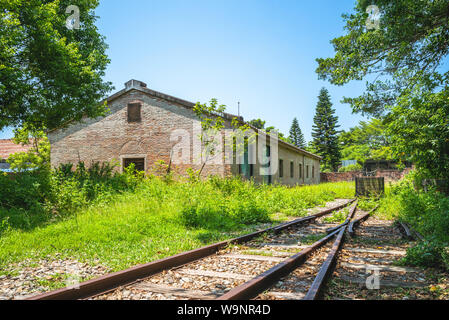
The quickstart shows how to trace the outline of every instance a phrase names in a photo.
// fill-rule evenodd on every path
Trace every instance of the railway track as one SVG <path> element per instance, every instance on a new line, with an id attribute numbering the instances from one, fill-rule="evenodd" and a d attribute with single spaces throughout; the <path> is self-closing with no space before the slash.
<path id="1" fill-rule="evenodd" d="M 340 243 L 346 226 L 356 211 L 357 201 L 350 209 L 346 217 L 346 221 L 342 224 L 326 228 L 325 232 L 330 233 L 308 247 L 242 285 L 233 289 L 218 299 L 223 300 L 251 299 L 268 300 L 278 299 L 299 300 L 305 298 L 305 294 L 304 289 L 309 288 L 309 292 L 316 289 L 320 289 L 324 283 L 325 278 L 319 280 L 324 271 L 326 274 L 330 269 L 326 266 L 327 260 L 322 260 L 327 254 L 331 254 L 335 249 L 335 244 Z M 336 236 L 336 242 L 332 245 L 329 241 Z M 316 272 L 316 281 L 313 280 Z M 283 276 L 285 278 L 280 281 Z M 318 268 L 322 265 L 321 269 Z"/>
<path id="2" fill-rule="evenodd" d="M 398 259 L 405 257 L 407 249 L 411 246 L 413 240 L 421 240 L 421 236 L 404 224 L 379 219 L 375 217 L 362 217 L 365 221 L 356 229 L 348 230 L 350 235 L 341 251 L 339 259 L 334 271 L 332 279 L 329 283 L 323 298 L 331 300 L 355 300 L 359 299 L 388 300 L 422 300 L 435 299 L 435 295 L 428 289 L 439 284 L 436 275 L 440 272 L 436 270 L 428 270 L 416 267 L 410 267 L 397 264 Z"/>
<path id="3" fill-rule="evenodd" d="M 341 272 L 342 267 L 359 268 L 364 264 L 354 264 L 354 259 L 369 264 L 376 260 L 356 257 L 364 253 L 375 253 L 376 249 L 365 249 L 355 240 L 356 228 L 370 218 L 371 214 L 377 207 L 369 212 L 357 211 L 357 200 L 353 199 L 337 206 L 317 213 L 234 239 L 214 244 L 144 265 L 138 266 L 82 283 L 78 286 L 60 289 L 29 298 L 29 300 L 72 299 L 107 300 L 246 300 L 250 299 L 263 300 L 315 300 L 323 297 L 323 290 L 336 265 L 338 266 L 333 278 L 344 281 L 350 281 L 347 270 Z M 373 229 L 380 233 L 378 238 L 371 240 L 383 242 L 382 235 L 389 237 L 398 237 L 392 230 L 380 230 L 377 226 L 360 227 L 362 236 Z M 346 231 L 351 236 L 349 246 L 341 253 Z M 346 259 L 348 250 L 354 254 L 349 261 L 337 262 L 339 255 Z M 390 267 L 386 271 L 404 271 L 408 268 Z M 395 250 L 376 250 L 381 253 L 395 255 Z M 410 230 L 403 228 L 401 232 L 410 237 Z M 358 284 L 366 284 L 365 277 L 358 280 Z M 395 282 L 386 280 L 382 285 L 390 285 Z M 345 220 L 339 224 L 342 216 Z M 377 259 L 382 263 L 387 260 Z M 356 272 L 350 269 L 349 274 Z"/>
<path id="4" fill-rule="evenodd" d="M 335 227 L 337 223 L 325 220 L 330 216 L 349 212 L 347 207 L 351 205 L 355 210 L 355 199 L 342 202 L 338 205 L 307 216 L 230 240 L 217 243 L 160 260 L 113 273 L 72 286 L 52 291 L 28 298 L 27 300 L 100 299 L 217 299 L 233 289 L 243 284 L 262 273 L 279 264 L 287 262 L 288 268 L 293 268 L 313 255 L 330 241 L 335 236 L 336 232 L 326 235 L 326 230 Z M 292 255 L 297 255 L 298 251 L 301 257 L 289 263 Z"/>

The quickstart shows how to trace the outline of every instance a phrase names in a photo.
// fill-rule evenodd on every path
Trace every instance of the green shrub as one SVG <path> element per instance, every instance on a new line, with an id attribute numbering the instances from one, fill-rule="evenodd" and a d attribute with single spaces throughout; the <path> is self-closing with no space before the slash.
<path id="1" fill-rule="evenodd" d="M 358 198 L 358 209 L 365 211 L 369 211 L 373 209 L 379 202 L 377 198 L 378 197 L 360 197 L 362 198 Z"/>
<path id="2" fill-rule="evenodd" d="M 9 223 L 9 217 L 7 217 L 0 220 L 0 236 L 5 233 L 9 231 L 11 228 L 10 224 Z"/>
<path id="3" fill-rule="evenodd" d="M 45 200 L 47 194 L 51 193 L 50 179 L 50 173 L 45 170 L 40 171 L 29 171 L 15 174 L 11 177 L 5 173 L 0 173 L 0 207 L 8 209 L 15 208 L 22 208 L 28 210 L 40 210 Z"/>
<path id="4" fill-rule="evenodd" d="M 449 248 L 449 198 L 443 194 L 434 190 L 430 190 L 426 192 L 414 189 L 417 184 L 415 178 L 420 176 L 413 172 L 404 179 L 398 183 L 388 188 L 385 197 L 381 199 L 379 211 L 381 214 L 399 219 L 411 225 L 413 229 L 423 235 L 426 241 L 419 244 L 409 250 L 404 261 L 409 264 L 416 265 L 422 265 L 438 267 L 444 265 L 449 266 L 447 256 L 447 248 Z"/>
<path id="5" fill-rule="evenodd" d="M 447 244 L 444 244 L 438 241 L 434 240 L 435 241 L 423 241 L 419 243 L 413 247 L 407 249 L 407 256 L 401 259 L 401 263 L 409 265 L 427 267 L 436 267 L 445 266 L 449 271 L 449 265 L 447 259 Z"/>
<path id="6" fill-rule="evenodd" d="M 244 181 L 237 177 L 225 179 L 213 176 L 204 181 L 188 183 L 189 187 L 185 197 L 185 203 L 180 213 L 181 221 L 189 227 L 203 227 L 216 230 L 228 230 L 239 226 L 269 221 L 270 214 L 281 213 L 292 216 L 303 216 L 307 214 L 307 208 L 321 205 L 338 197 L 343 198 L 349 198 L 354 193 L 353 186 L 349 183 L 343 183 L 290 187 L 278 185 L 256 185 L 250 181 Z"/>
<path id="7" fill-rule="evenodd" d="M 305 216 L 308 208 L 324 204 L 336 198 L 348 198 L 353 195 L 354 187 L 352 183 L 339 183 L 290 187 L 278 185 L 257 185 L 251 181 L 244 181 L 240 177 L 224 178 L 213 176 L 203 180 L 189 178 L 185 181 L 148 176 L 135 172 L 133 165 L 126 169 L 124 173 L 115 172 L 113 163 L 94 163 L 88 166 L 81 162 L 75 166 L 68 164 L 62 165 L 52 171 L 46 170 L 19 173 L 13 178 L 4 175 L 0 176 L 0 221 L 5 221 L 2 230 L 7 230 L 6 223 L 12 228 L 26 230 L 64 218 L 68 218 L 75 213 L 92 206 L 102 207 L 115 202 L 119 194 L 131 193 L 140 200 L 135 201 L 142 203 L 150 200 L 154 202 L 149 210 L 163 210 L 176 213 L 178 221 L 191 228 L 200 228 L 208 230 L 233 230 L 248 225 L 270 221 L 270 215 L 280 213 L 291 216 Z"/>
<path id="8" fill-rule="evenodd" d="M 444 242 L 449 242 L 449 198 L 443 194 L 434 191 L 424 192 L 419 192 L 414 189 L 412 181 L 406 180 L 395 187 L 393 192 L 400 202 L 400 209 L 398 217 L 404 221 L 412 225 L 414 229 L 428 238 L 432 238 Z"/>
<path id="9" fill-rule="evenodd" d="M 220 207 L 211 206 L 211 203 L 199 203 L 192 205 L 188 206 L 182 209 L 181 214 L 182 219 L 185 224 L 190 227 L 203 227 L 215 229 L 228 228 L 230 227 L 230 223 L 228 220 L 229 217 L 226 211 L 220 210 Z"/>
<path id="10" fill-rule="evenodd" d="M 29 229 L 51 220 L 59 216 L 67 216 L 83 207 L 112 200 L 115 194 L 135 189 L 143 179 L 142 174 L 135 174 L 132 167 L 122 174 L 114 172 L 114 165 L 109 163 L 94 163 L 88 169 L 83 163 L 79 163 L 75 168 L 70 164 L 61 166 L 53 171 L 45 168 L 37 170 L 18 172 L 11 176 L 0 172 L 0 221 L 7 218 L 11 227 L 22 229 Z"/>
<path id="11" fill-rule="evenodd" d="M 323 222 L 328 223 L 335 223 L 339 224 L 344 223 L 349 213 L 349 211 L 346 207 L 345 209 L 338 212 L 330 216 L 325 217 L 323 220 Z"/>
<path id="12" fill-rule="evenodd" d="M 444 247 L 441 253 L 441 258 L 442 256 L 443 265 L 447 268 L 445 269 L 449 270 L 449 247 L 447 246 L 445 247 Z"/>
<path id="13" fill-rule="evenodd" d="M 188 178 L 170 179 L 136 173 L 132 167 L 121 174 L 109 169 L 109 165 L 96 165 L 90 168 L 79 163 L 77 166 L 65 165 L 38 178 L 38 172 L 26 173 L 15 180 L 2 176 L 0 182 L 9 187 L 29 189 L 29 193 L 17 194 L 18 200 L 10 199 L 6 206 L 0 206 L 0 268 L 11 263 L 28 259 L 40 259 L 55 255 L 87 261 L 100 261 L 118 270 L 140 263 L 144 263 L 198 247 L 211 242 L 219 241 L 250 232 L 257 223 L 283 219 L 286 215 L 305 216 L 308 208 L 322 205 L 336 198 L 351 198 L 354 194 L 354 184 L 346 182 L 292 187 L 277 185 L 257 185 L 250 181 L 244 181 L 238 177 L 226 178 L 212 177 L 200 180 L 197 174 Z M 21 198 L 28 198 L 28 205 L 21 204 Z M 35 183 L 31 188 L 29 182 Z"/>
<path id="14" fill-rule="evenodd" d="M 245 225 L 268 221 L 269 217 L 268 209 L 264 204 L 260 195 L 263 189 L 257 187 L 251 182 L 247 181 L 243 181 L 239 178 L 233 178 L 225 179 L 212 176 L 208 180 L 201 182 L 195 182 L 190 184 L 189 193 L 188 197 L 189 201 L 181 211 L 181 218 L 184 223 L 191 227 L 203 227 L 209 229 L 221 229 L 228 230 L 234 228 L 239 225 Z"/>

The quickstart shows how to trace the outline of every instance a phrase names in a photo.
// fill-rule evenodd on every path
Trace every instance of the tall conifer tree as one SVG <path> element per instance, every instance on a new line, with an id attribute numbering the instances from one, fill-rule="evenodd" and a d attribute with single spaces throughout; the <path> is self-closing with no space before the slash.
<path id="1" fill-rule="evenodd" d="M 299 124 L 297 119 L 296 116 L 293 120 L 292 125 L 289 132 L 289 140 L 296 146 L 300 148 L 305 148 L 305 141 L 304 136 L 299 126 Z"/>
<path id="2" fill-rule="evenodd" d="M 339 127 L 338 122 L 338 117 L 334 115 L 336 110 L 332 108 L 332 105 L 327 88 L 321 88 L 316 109 L 316 113 L 314 117 L 314 124 L 312 128 L 312 134 L 313 140 L 312 145 L 317 154 L 322 157 L 322 166 L 326 169 L 337 170 L 340 163 L 341 156 L 337 128 Z"/>

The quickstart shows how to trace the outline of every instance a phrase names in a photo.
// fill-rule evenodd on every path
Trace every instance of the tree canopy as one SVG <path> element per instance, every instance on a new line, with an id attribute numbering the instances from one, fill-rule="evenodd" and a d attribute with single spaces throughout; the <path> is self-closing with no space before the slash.
<path id="1" fill-rule="evenodd" d="M 110 83 L 102 80 L 105 69 L 109 61 L 105 53 L 107 45 L 95 26 L 96 17 L 93 11 L 98 5 L 98 0 L 77 0 L 76 5 L 79 9 L 79 28 L 68 28 L 66 21 L 72 15 L 66 13 L 66 9 L 74 2 L 70 0 L 0 0 L 0 129 L 6 126 L 21 126 L 25 123 L 31 123 L 35 127 L 45 127 L 49 129 L 58 127 L 71 120 L 79 120 L 84 116 L 95 117 L 105 113 L 106 107 L 98 103 L 112 88 Z"/>
<path id="2" fill-rule="evenodd" d="M 250 125 L 260 130 L 262 130 L 268 133 L 271 131 L 277 131 L 278 137 L 280 139 L 287 142 L 291 143 L 291 141 L 287 138 L 285 137 L 283 133 L 279 131 L 276 127 L 273 126 L 265 127 L 266 123 L 266 121 L 259 119 L 254 119 L 247 122 Z"/>
<path id="3" fill-rule="evenodd" d="M 346 34 L 331 41 L 336 52 L 334 57 L 316 59 L 319 65 L 317 71 L 320 79 L 329 80 L 332 84 L 343 85 L 352 80 L 368 79 L 366 92 L 358 97 L 347 98 L 343 100 L 351 105 L 354 111 L 371 116 L 383 117 L 387 126 L 386 131 L 392 142 L 392 149 L 397 156 L 409 156 L 418 168 L 435 177 L 447 177 L 449 169 L 449 72 L 446 63 L 449 50 L 449 4 L 447 0 L 376 0 L 372 1 L 358 0 L 353 13 L 344 15 Z M 376 5 L 380 13 L 375 28 L 371 28 L 367 20 L 369 16 L 367 9 L 369 5 Z"/>
<path id="4" fill-rule="evenodd" d="M 249 124 L 258 129 L 264 129 L 265 127 L 266 121 L 264 121 L 259 118 L 260 119 L 255 119 L 248 121 L 248 125 Z"/>
<path id="5" fill-rule="evenodd" d="M 386 129 L 382 121 L 383 120 L 373 118 L 369 122 L 361 121 L 358 126 L 351 128 L 347 131 L 340 132 L 339 139 L 341 146 L 341 150 L 342 160 L 356 160 L 361 165 L 367 160 L 371 159 L 374 160 L 379 160 L 383 159 L 388 160 L 394 160 L 389 140 L 385 131 Z"/>
<path id="6" fill-rule="evenodd" d="M 28 151 L 11 154 L 7 160 L 10 166 L 13 171 L 19 172 L 31 169 L 50 169 L 50 143 L 44 131 L 40 129 L 36 129 L 25 123 L 25 126 L 15 130 L 15 136 L 13 140 L 16 144 L 29 145 L 30 147 Z"/>

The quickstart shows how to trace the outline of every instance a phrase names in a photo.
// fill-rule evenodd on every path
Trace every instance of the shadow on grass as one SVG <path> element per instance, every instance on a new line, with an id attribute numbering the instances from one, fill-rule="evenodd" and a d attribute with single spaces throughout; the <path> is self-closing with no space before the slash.
<path id="1" fill-rule="evenodd" d="M 0 208 L 0 237 L 7 232 L 16 230 L 21 231 L 31 231 L 35 229 L 51 223 L 59 221 L 62 217 L 57 217 L 45 212 L 45 210 L 41 209 L 33 211 L 30 211 L 22 209 L 8 209 Z"/>
<path id="2" fill-rule="evenodd" d="M 278 224 L 272 220 L 264 220 L 254 224 L 255 223 L 247 224 L 241 224 L 235 223 L 231 228 L 228 224 L 225 228 L 219 228 L 215 225 L 209 226 L 201 226 L 202 231 L 194 237 L 205 245 L 226 240 L 232 239 L 264 229 L 274 224 Z M 189 228 L 193 228 L 188 226 L 187 226 Z"/>
<path id="3" fill-rule="evenodd" d="M 214 243 L 223 240 L 223 234 L 217 233 L 217 231 L 204 231 L 206 232 L 202 232 L 195 237 L 204 244 Z"/>
<path id="4" fill-rule="evenodd" d="M 50 214 L 44 205 L 46 197 L 50 192 L 50 176 L 45 171 L 31 171 L 27 172 L 23 172 L 12 175 L 2 175 L 0 172 L 0 236 L 10 230 L 16 230 L 29 231 L 48 223 L 55 218 L 55 215 Z"/>

